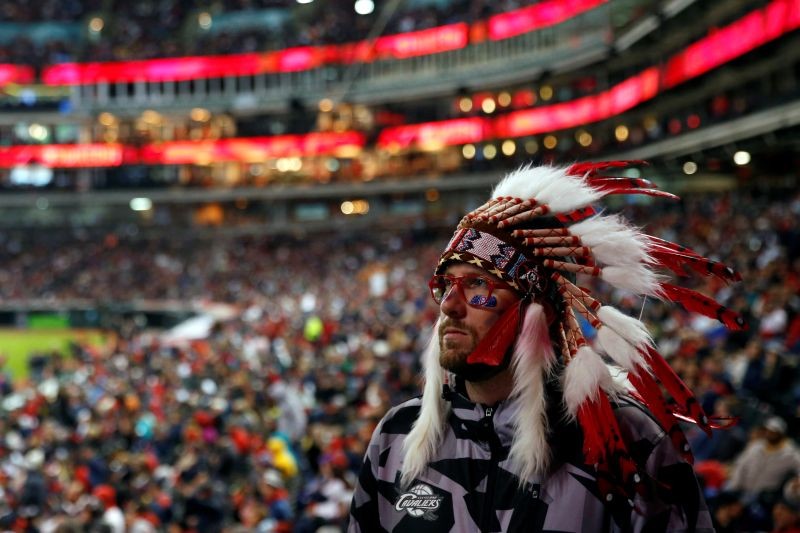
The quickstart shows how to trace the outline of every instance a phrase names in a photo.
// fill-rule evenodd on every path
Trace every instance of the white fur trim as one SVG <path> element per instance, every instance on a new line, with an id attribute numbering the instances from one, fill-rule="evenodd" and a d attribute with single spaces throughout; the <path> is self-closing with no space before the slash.
<path id="1" fill-rule="evenodd" d="M 509 457 L 511 463 L 521 483 L 527 482 L 534 474 L 543 475 L 549 467 L 551 455 L 548 439 L 547 400 L 545 394 L 545 380 L 552 369 L 556 359 L 549 336 L 546 317 L 542 306 L 532 302 L 525 311 L 520 334 L 513 353 L 511 362 L 514 379 L 514 384 L 511 397 L 517 400 L 515 410 L 512 414 L 512 423 L 515 429 Z"/>
<path id="2" fill-rule="evenodd" d="M 495 188 L 493 192 L 493 197 L 508 196 L 526 199 L 535 198 L 537 202 L 547 204 L 553 212 L 557 213 L 570 211 L 591 204 L 604 196 L 604 194 L 586 185 L 583 179 L 566 174 L 567 167 L 557 167 L 545 166 L 535 167 L 529 164 L 522 167 L 508 174 Z"/>
<path id="3" fill-rule="evenodd" d="M 440 352 L 438 335 L 439 321 L 437 321 L 433 329 L 430 340 L 423 355 L 423 362 L 425 370 L 425 381 L 420 412 L 411 430 L 404 441 L 402 452 L 404 457 L 401 473 L 401 483 L 404 487 L 421 475 L 434 455 L 438 446 L 441 441 L 449 408 L 449 403 L 442 399 L 443 379 L 444 372 L 439 363 Z"/>
<path id="4" fill-rule="evenodd" d="M 581 346 L 566 368 L 564 374 L 563 392 L 564 400 L 568 415 L 574 418 L 577 414 L 579 406 L 586 400 L 596 398 L 600 389 L 607 390 L 614 390 L 613 380 L 608 368 L 598 353 L 588 346 Z"/>

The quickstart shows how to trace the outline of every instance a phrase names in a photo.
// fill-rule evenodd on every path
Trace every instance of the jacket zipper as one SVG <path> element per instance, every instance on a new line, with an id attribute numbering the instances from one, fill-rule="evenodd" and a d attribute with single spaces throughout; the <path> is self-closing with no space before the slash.
<path id="1" fill-rule="evenodd" d="M 484 426 L 490 448 L 490 456 L 487 477 L 484 505 L 482 512 L 480 528 L 482 533 L 490 533 L 493 520 L 493 514 L 495 513 L 494 496 L 497 474 L 499 466 L 498 456 L 501 451 L 501 444 L 499 438 L 494 430 L 493 421 L 494 409 L 491 407 L 485 407 L 484 412 L 484 417 L 481 422 Z"/>

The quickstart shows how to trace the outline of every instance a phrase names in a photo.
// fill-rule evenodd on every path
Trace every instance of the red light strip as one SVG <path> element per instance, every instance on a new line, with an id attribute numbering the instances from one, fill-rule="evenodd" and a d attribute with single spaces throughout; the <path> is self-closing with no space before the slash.
<path id="1" fill-rule="evenodd" d="M 762 45 L 800 27 L 800 0 L 775 0 L 764 8 L 754 11 L 722 29 L 715 31 L 670 59 L 664 68 L 663 88 L 670 88 L 702 74 L 725 63 L 729 62 Z"/>
<path id="2" fill-rule="evenodd" d="M 471 30 L 486 23 L 481 21 L 472 26 L 466 23 L 459 23 L 399 34 L 380 37 L 372 43 L 364 41 L 339 45 L 301 47 L 263 53 L 234 54 L 222 56 L 199 56 L 132 61 L 84 63 L 66 63 L 48 66 L 43 69 L 42 82 L 48 85 L 79 85 L 99 83 L 131 83 L 139 81 L 179 81 L 234 76 L 241 76 L 310 70 L 327 64 L 349 64 L 355 62 L 370 62 L 382 59 L 402 59 L 464 48 L 468 45 Z M 541 4 L 491 17 L 488 22 L 491 39 L 500 39 L 536 30 L 563 22 L 609 0 L 550 0 Z"/>
<path id="3" fill-rule="evenodd" d="M 325 155 L 353 155 L 354 151 L 362 149 L 365 143 L 365 136 L 359 132 L 344 132 L 340 133 L 314 133 L 303 135 L 289 135 L 270 137 L 237 138 L 214 141 L 179 141 L 149 144 L 139 148 L 121 144 L 107 144 L 35 145 L 0 147 L 0 168 L 11 168 L 21 165 L 37 163 L 54 168 L 86 168 L 113 167 L 136 164 L 166 165 L 171 164 L 207 164 L 224 161 L 260 162 L 281 157 L 309 157 Z"/>
<path id="4" fill-rule="evenodd" d="M 655 96 L 658 91 L 659 70 L 655 66 L 626 80 L 607 91 L 568 102 L 513 112 L 497 118 L 494 122 L 495 135 L 499 137 L 516 137 L 544 133 L 583 125 L 615 116 L 628 110 Z"/>
<path id="5" fill-rule="evenodd" d="M 770 4 L 709 35 L 672 57 L 663 68 L 653 67 L 616 85 L 608 91 L 569 102 L 517 111 L 497 118 L 474 117 L 387 128 L 380 133 L 376 146 L 383 149 L 403 149 L 415 146 L 423 149 L 479 142 L 498 137 L 515 137 L 559 130 L 610 118 L 626 111 L 656 96 L 659 92 L 687 81 L 800 27 L 800 0 L 773 0 Z M 335 154 L 338 150 L 361 149 L 366 141 L 363 134 L 355 132 L 340 133 L 321 133 L 199 142 L 173 142 L 154 144 L 138 149 L 130 146 L 110 144 L 21 146 L 0 148 L 0 167 L 7 168 L 35 161 L 53 167 L 105 167 L 126 164 L 203 164 L 215 161 L 248 161 L 290 156 L 309 156 Z M 284 59 L 283 68 L 291 68 L 306 61 L 303 49 L 294 49 L 291 60 Z M 394 50 L 405 50 L 401 44 Z M 354 48 L 349 53 L 357 54 Z"/>
<path id="6" fill-rule="evenodd" d="M 34 78 L 34 69 L 29 66 L 9 64 L 0 64 L 0 87 L 15 83 L 18 84 L 29 84 L 33 82 Z"/>
<path id="7" fill-rule="evenodd" d="M 466 118 L 387 128 L 380 133 L 377 142 L 378 147 L 391 150 L 395 148 L 403 148 L 414 145 L 422 148 L 448 146 L 475 142 L 479 142 L 487 137 L 490 132 L 491 123 L 489 119 L 478 117 Z"/>
<path id="8" fill-rule="evenodd" d="M 707 36 L 669 59 L 664 67 L 651 67 L 603 92 L 568 102 L 515 111 L 493 119 L 485 118 L 483 138 L 464 142 L 478 142 L 503 137 L 516 137 L 545 133 L 584 125 L 616 116 L 679 84 L 699 76 L 760 46 L 800 27 L 800 0 L 773 0 L 770 4 Z M 424 148 L 419 142 L 424 136 L 421 130 L 446 132 L 463 118 L 445 121 L 389 128 L 381 132 L 377 145 L 383 149 L 403 149 L 417 146 Z M 454 136 L 442 135 L 440 142 L 446 145 L 464 144 L 456 141 Z"/>
<path id="9" fill-rule="evenodd" d="M 489 38 L 493 40 L 499 40 L 508 38 L 561 23 L 579 14 L 594 8 L 607 2 L 609 0 L 547 0 L 518 10 L 493 16 L 488 20 L 489 32 Z"/>

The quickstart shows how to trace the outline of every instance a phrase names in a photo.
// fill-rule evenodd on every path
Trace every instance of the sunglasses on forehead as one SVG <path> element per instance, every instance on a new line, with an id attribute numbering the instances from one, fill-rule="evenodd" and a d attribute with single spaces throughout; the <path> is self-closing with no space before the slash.
<path id="1" fill-rule="evenodd" d="M 433 300 L 439 305 L 448 296 L 454 286 L 469 306 L 481 308 L 497 306 L 497 300 L 493 295 L 494 291 L 501 289 L 515 290 L 510 285 L 504 282 L 491 279 L 485 276 L 477 274 L 470 274 L 458 276 L 446 274 L 433 275 L 428 284 Z"/>

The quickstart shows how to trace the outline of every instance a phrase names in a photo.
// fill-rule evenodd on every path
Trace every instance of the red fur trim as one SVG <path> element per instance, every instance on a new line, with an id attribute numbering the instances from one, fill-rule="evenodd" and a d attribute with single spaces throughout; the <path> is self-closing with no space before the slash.
<path id="1" fill-rule="evenodd" d="M 498 320 L 486 334 L 467 359 L 467 364 L 485 364 L 491 366 L 498 366 L 502 363 L 506 353 L 518 336 L 522 302 L 509 308 Z"/>

